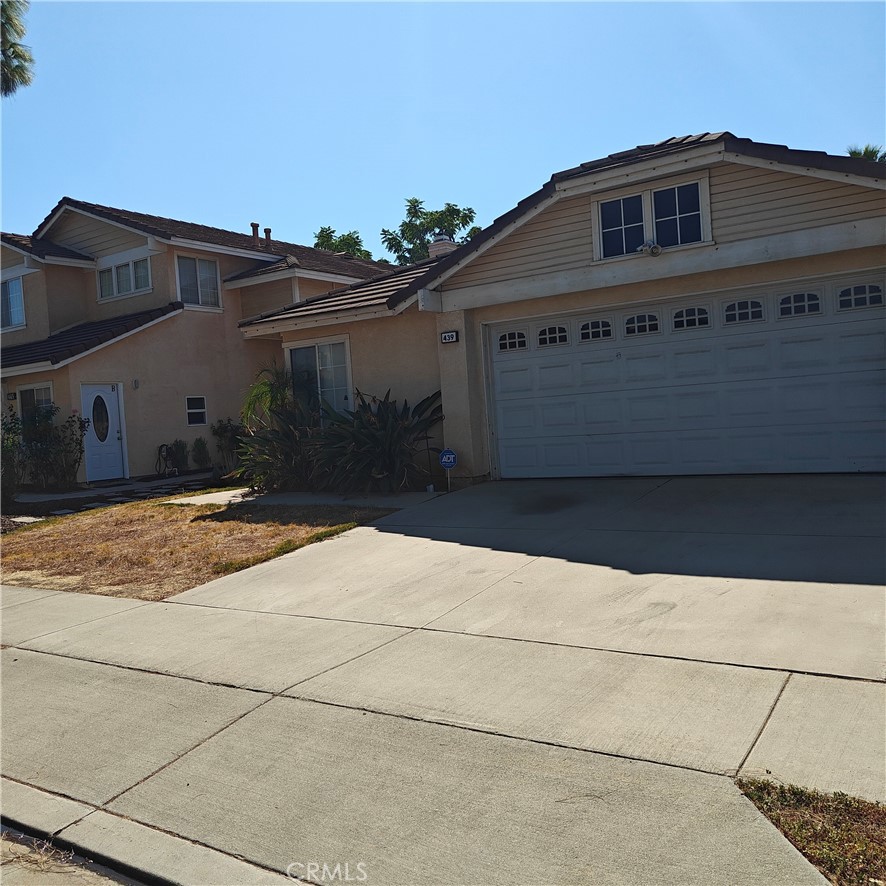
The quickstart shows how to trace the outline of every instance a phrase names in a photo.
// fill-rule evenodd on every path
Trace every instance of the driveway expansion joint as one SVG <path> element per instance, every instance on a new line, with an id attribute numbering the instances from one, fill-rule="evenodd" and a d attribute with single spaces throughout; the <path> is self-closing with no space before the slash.
<path id="1" fill-rule="evenodd" d="M 782 685 L 765 718 L 751 744 L 741 761 L 736 772 L 736 776 L 741 772 L 763 734 L 773 715 L 778 704 L 784 693 L 791 678 L 792 674 L 788 673 Z"/>

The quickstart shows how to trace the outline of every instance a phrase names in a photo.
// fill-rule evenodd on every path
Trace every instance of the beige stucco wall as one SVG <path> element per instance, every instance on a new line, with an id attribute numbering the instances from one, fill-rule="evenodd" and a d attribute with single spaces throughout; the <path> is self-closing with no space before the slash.
<path id="1" fill-rule="evenodd" d="M 26 327 L 9 331 L 3 332 L 0 341 L 0 346 L 8 347 L 42 339 L 50 335 L 50 323 L 47 302 L 46 275 L 44 270 L 38 270 L 22 276 L 22 287 Z M 24 271 L 24 265 L 20 266 Z"/>
<path id="2" fill-rule="evenodd" d="M 491 419 L 486 386 L 484 329 L 487 325 L 514 319 L 538 317 L 565 312 L 679 297 L 697 293 L 715 292 L 732 289 L 875 268 L 882 264 L 883 254 L 880 248 L 866 248 L 705 273 L 494 305 L 436 315 L 438 330 L 459 329 L 463 345 L 438 345 L 444 408 L 446 412 L 446 443 L 459 453 L 459 465 L 452 476 L 465 480 L 486 476 L 491 470 L 489 429 Z"/>

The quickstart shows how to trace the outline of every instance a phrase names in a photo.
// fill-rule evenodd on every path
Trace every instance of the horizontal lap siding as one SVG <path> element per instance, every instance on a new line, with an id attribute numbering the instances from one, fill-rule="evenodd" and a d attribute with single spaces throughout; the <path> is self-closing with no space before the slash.
<path id="1" fill-rule="evenodd" d="M 146 245 L 146 238 L 110 224 L 78 214 L 68 213 L 52 226 L 47 236 L 54 242 L 85 253 L 90 256 L 100 257 Z"/>
<path id="2" fill-rule="evenodd" d="M 714 239 L 721 243 L 793 231 L 852 220 L 882 216 L 886 207 L 886 199 L 881 191 L 827 180 L 732 164 L 725 164 L 711 169 L 710 180 L 711 212 Z"/>
<path id="3" fill-rule="evenodd" d="M 561 201 L 529 221 L 500 243 L 492 247 L 447 281 L 446 289 L 455 289 L 473 285 L 531 276 L 556 270 L 572 269 L 588 265 L 592 260 L 591 200 L 589 196 L 583 195 Z"/>

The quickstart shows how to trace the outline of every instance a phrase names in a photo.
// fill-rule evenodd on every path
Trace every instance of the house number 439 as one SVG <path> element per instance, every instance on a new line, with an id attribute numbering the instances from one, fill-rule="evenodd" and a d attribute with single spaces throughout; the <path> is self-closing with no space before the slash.
<path id="1" fill-rule="evenodd" d="M 446 331 L 441 333 L 441 343 L 454 343 L 459 341 L 459 333 L 456 329 L 456 331 Z"/>

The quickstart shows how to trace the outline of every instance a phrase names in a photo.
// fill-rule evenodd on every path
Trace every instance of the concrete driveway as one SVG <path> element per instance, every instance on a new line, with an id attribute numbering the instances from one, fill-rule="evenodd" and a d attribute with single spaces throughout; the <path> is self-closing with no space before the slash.
<path id="1" fill-rule="evenodd" d="M 884 478 L 859 476 L 666 478 L 503 482 L 476 487 L 398 512 L 377 523 L 155 604 L 25 590 L 4 592 L 4 715 L 4 815 L 25 826 L 57 832 L 81 849 L 183 882 L 261 882 L 287 871 L 312 882 L 330 882 L 335 863 L 372 883 L 811 883 L 824 881 L 739 793 L 731 779 L 739 772 L 884 800 Z"/>

